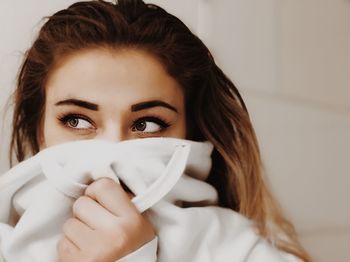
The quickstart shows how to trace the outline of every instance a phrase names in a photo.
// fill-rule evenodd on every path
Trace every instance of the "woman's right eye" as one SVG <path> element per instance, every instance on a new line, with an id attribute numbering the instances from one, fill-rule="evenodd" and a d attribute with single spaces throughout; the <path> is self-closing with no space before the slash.
<path id="1" fill-rule="evenodd" d="M 80 130 L 95 129 L 95 128 L 90 121 L 84 117 L 77 115 L 67 115 L 65 116 L 60 118 L 59 120 L 66 126 L 70 128 Z"/>

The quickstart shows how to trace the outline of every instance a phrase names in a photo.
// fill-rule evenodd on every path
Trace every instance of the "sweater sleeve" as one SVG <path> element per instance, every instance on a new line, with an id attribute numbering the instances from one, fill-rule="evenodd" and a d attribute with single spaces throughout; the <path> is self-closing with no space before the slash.
<path id="1" fill-rule="evenodd" d="M 117 262 L 155 262 L 157 259 L 157 254 L 158 238 L 157 235 L 154 239 L 145 244 L 141 247 L 133 252 L 118 260 Z"/>
<path id="2" fill-rule="evenodd" d="M 249 254 L 246 261 L 249 262 L 258 262 L 262 261 L 277 262 L 302 262 L 302 260 L 292 255 L 281 251 L 267 243 L 267 241 L 261 238 L 259 240 Z"/>

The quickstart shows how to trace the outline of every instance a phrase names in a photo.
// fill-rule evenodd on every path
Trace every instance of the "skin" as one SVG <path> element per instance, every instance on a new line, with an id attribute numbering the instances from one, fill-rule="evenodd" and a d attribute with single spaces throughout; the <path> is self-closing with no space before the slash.
<path id="1" fill-rule="evenodd" d="M 167 137 L 186 138 L 186 132 L 184 98 L 181 88 L 173 78 L 169 76 L 162 65 L 156 58 L 144 51 L 131 49 L 112 50 L 100 48 L 81 51 L 60 60 L 50 73 L 46 87 L 46 102 L 39 141 L 42 149 L 53 145 L 75 140 L 88 139 L 104 139 L 116 142 L 128 139 L 163 136 Z M 108 262 L 115 261 L 140 247 L 154 238 L 155 234 L 153 227 L 144 214 L 140 214 L 130 200 L 132 194 L 125 192 L 122 186 L 107 178 L 101 178 L 91 183 L 87 188 L 83 196 L 77 199 L 73 206 L 73 217 L 67 220 L 63 227 L 64 236 L 59 242 L 57 248 L 61 261 L 93 261 Z M 159 101 L 151 104 L 139 104 L 148 101 Z M 159 118 L 168 124 L 160 123 Z"/>

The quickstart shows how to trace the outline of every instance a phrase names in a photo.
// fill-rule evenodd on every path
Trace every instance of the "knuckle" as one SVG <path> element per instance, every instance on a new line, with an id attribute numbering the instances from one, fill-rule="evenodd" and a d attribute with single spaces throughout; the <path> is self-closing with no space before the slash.
<path id="1" fill-rule="evenodd" d="M 97 185 L 104 188 L 107 187 L 111 187 L 115 185 L 115 183 L 112 179 L 104 177 L 100 179 L 99 178 L 96 182 L 96 186 Z"/>
<path id="2" fill-rule="evenodd" d="M 116 183 L 111 179 L 109 178 L 104 177 L 94 181 L 93 183 L 88 186 L 86 190 L 86 194 L 91 194 L 91 192 L 98 192 L 107 188 L 109 188 L 114 187 Z"/>
<path id="3" fill-rule="evenodd" d="M 142 230 L 142 224 L 139 220 L 135 219 L 129 219 L 129 220 L 125 222 L 120 231 L 119 236 L 122 240 L 127 240 L 129 237 L 134 236 L 139 234 L 140 230 L 141 228 Z"/>
<path id="4" fill-rule="evenodd" d="M 74 202 L 72 207 L 73 211 L 73 213 L 78 213 L 82 207 L 86 205 L 89 200 L 89 197 L 85 196 L 82 196 L 80 197 Z"/>
<path id="5" fill-rule="evenodd" d="M 70 247 L 67 242 L 66 238 L 63 238 L 59 240 L 57 244 L 57 251 L 60 253 L 66 253 L 70 251 Z"/>
<path id="6" fill-rule="evenodd" d="M 130 225 L 130 227 L 136 229 L 134 230 L 138 230 L 144 226 L 145 226 L 145 222 L 143 216 L 140 214 L 136 212 L 135 212 L 128 217 L 128 221 Z"/>
<path id="7" fill-rule="evenodd" d="M 63 225 L 62 229 L 63 229 L 64 234 L 67 234 L 71 230 L 75 223 L 75 220 L 73 218 L 69 218 Z"/>
<path id="8" fill-rule="evenodd" d="M 135 231 L 139 231 L 141 229 L 145 226 L 145 224 L 141 216 L 135 216 L 131 221 L 132 227 Z"/>

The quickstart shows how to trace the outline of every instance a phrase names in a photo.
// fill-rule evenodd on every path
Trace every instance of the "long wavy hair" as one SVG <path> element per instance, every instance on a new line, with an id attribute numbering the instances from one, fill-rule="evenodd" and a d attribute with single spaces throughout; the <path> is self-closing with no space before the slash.
<path id="1" fill-rule="evenodd" d="M 15 156 L 18 162 L 39 151 L 39 144 L 38 140 L 45 102 L 45 85 L 51 71 L 62 58 L 81 50 L 105 47 L 112 49 L 125 48 L 140 49 L 148 52 L 158 58 L 168 72 L 181 86 L 185 95 L 186 116 L 188 131 L 188 139 L 199 141 L 208 140 L 212 142 L 215 148 L 212 156 L 213 166 L 208 181 L 219 191 L 219 205 L 234 210 L 254 221 L 259 234 L 282 251 L 293 254 L 305 261 L 310 261 L 309 257 L 298 241 L 293 225 L 284 218 L 279 206 L 270 193 L 264 181 L 262 164 L 257 140 L 245 104 L 235 86 L 216 64 L 208 48 L 181 21 L 158 6 L 135 0 L 120 0 L 116 3 L 97 1 L 78 2 L 48 17 L 32 46 L 26 53 L 24 61 L 19 72 L 17 86 L 14 96 L 14 108 L 10 156 L 11 166 Z"/>

